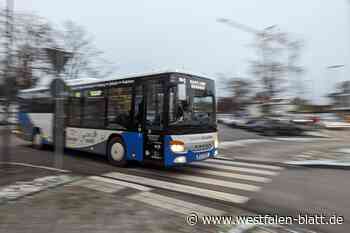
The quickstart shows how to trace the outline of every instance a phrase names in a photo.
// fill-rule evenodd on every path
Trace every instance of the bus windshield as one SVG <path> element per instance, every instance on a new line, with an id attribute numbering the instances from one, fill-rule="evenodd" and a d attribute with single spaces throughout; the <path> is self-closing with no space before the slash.
<path id="1" fill-rule="evenodd" d="M 169 105 L 169 126 L 193 126 L 210 125 L 214 124 L 215 120 L 214 114 L 214 98 L 213 94 L 209 94 L 207 90 L 191 90 L 191 95 L 190 93 L 184 101 L 178 98 L 179 97 L 178 88 L 172 88 L 170 92 Z"/>

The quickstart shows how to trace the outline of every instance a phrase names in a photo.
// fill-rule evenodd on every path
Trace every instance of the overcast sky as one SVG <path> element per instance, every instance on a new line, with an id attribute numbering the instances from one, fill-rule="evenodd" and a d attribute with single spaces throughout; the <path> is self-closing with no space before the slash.
<path id="1" fill-rule="evenodd" d="M 66 20 L 72 20 L 85 27 L 94 36 L 97 47 L 105 52 L 106 58 L 118 64 L 117 74 L 134 73 L 163 69 L 174 69 L 179 68 L 205 74 L 216 79 L 219 72 L 231 76 L 239 76 L 250 78 L 248 63 L 254 56 L 254 50 L 249 46 L 255 38 L 251 35 L 216 22 L 216 17 L 226 17 L 259 29 L 276 24 L 283 30 L 304 41 L 305 45 L 302 56 L 301 64 L 305 66 L 307 73 L 302 77 L 307 90 L 306 97 L 311 98 L 319 102 L 323 102 L 321 96 L 332 90 L 336 81 L 345 80 L 350 70 L 349 56 L 350 52 L 350 3 L 346 0 L 234 0 L 221 1 L 197 0 L 178 0 L 174 1 L 160 0 L 130 0 L 126 1 L 110 0 L 91 1 L 85 0 L 15 0 L 15 10 L 32 12 L 47 18 L 53 23 L 57 25 Z M 345 68 L 334 70 L 326 70 L 327 65 L 346 64 Z"/>

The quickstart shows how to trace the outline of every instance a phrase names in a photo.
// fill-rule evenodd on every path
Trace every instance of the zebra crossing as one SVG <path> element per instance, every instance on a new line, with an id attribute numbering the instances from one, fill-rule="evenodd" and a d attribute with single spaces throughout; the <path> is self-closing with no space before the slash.
<path id="1" fill-rule="evenodd" d="M 88 182 L 73 184 L 108 193 L 113 193 L 113 185 L 120 186 L 119 188 L 115 188 L 115 192 L 118 192 L 124 188 L 131 188 L 138 191 L 129 195 L 125 198 L 132 200 L 151 206 L 173 211 L 177 213 L 186 214 L 195 211 L 200 214 L 215 213 L 219 215 L 225 213 L 220 209 L 214 209 L 208 206 L 183 199 L 182 196 L 192 196 L 191 201 L 197 198 L 215 203 L 222 203 L 228 205 L 243 204 L 247 202 L 254 193 L 261 191 L 264 185 L 272 181 L 272 179 L 283 171 L 283 167 L 254 163 L 249 163 L 218 159 L 211 159 L 206 161 L 196 162 L 190 165 L 173 169 L 135 168 L 122 169 L 96 176 L 91 176 L 87 178 Z M 109 183 L 105 186 L 103 183 Z"/>

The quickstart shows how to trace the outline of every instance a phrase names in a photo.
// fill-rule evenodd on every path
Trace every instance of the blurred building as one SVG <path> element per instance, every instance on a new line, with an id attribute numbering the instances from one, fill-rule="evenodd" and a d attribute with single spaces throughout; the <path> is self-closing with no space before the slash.
<path id="1" fill-rule="evenodd" d="M 297 107 L 298 107 L 293 100 L 294 99 L 284 98 L 272 98 L 271 100 L 267 101 L 259 99 L 257 99 L 252 103 L 248 106 L 247 110 L 249 115 L 255 117 L 256 117 L 268 114 L 271 115 L 285 115 L 291 112 L 292 112 L 296 111 Z"/>
<path id="2" fill-rule="evenodd" d="M 335 111 L 336 110 L 346 110 L 350 111 L 350 93 L 333 93 L 327 96 L 331 99 L 331 106 L 332 104 L 331 110 Z"/>

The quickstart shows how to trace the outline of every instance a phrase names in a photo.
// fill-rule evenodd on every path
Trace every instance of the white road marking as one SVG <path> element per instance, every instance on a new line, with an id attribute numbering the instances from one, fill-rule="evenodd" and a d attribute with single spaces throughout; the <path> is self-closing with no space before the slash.
<path id="1" fill-rule="evenodd" d="M 168 173 L 151 171 L 147 170 L 149 171 L 141 171 L 145 174 L 148 174 L 158 176 L 177 179 L 199 183 L 207 184 L 211 185 L 215 185 L 229 188 L 242 190 L 254 192 L 261 190 L 259 186 L 244 184 L 235 182 L 225 181 L 218 179 L 207 178 L 193 175 L 182 174 L 178 173 Z"/>
<path id="2" fill-rule="evenodd" d="M 270 180 L 272 179 L 259 176 L 245 175 L 240 174 L 238 173 L 226 172 L 210 170 L 199 169 L 193 168 L 189 168 L 191 169 L 183 168 L 186 170 L 190 171 L 194 171 L 195 173 L 211 175 L 223 177 L 232 178 L 236 179 L 247 180 L 257 182 L 267 183 L 272 181 Z"/>
<path id="3" fill-rule="evenodd" d="M 303 165 L 308 166 L 306 165 L 313 166 L 333 166 L 346 167 L 350 167 L 350 159 L 346 160 L 335 160 L 325 159 L 323 160 L 314 160 L 296 161 L 289 161 L 285 162 L 286 164 L 295 165 Z"/>
<path id="4" fill-rule="evenodd" d="M 150 185 L 150 186 L 179 192 L 208 198 L 218 200 L 224 201 L 232 203 L 243 203 L 248 202 L 249 198 L 244 196 L 216 191 L 200 188 L 194 187 L 187 185 L 178 184 L 173 182 L 162 181 L 155 179 L 148 178 L 134 175 L 130 175 L 122 173 L 116 172 L 104 174 L 104 176 L 123 180 L 132 182 L 136 182 Z"/>
<path id="5" fill-rule="evenodd" d="M 350 154 L 350 148 L 341 148 L 334 151 L 336 152 L 348 154 Z"/>
<path id="6" fill-rule="evenodd" d="M 300 137 L 277 137 L 272 139 L 279 141 L 283 141 L 300 142 L 306 142 L 323 141 L 328 141 L 331 139 L 325 138 L 316 138 Z"/>
<path id="7" fill-rule="evenodd" d="M 296 156 L 296 157 L 305 158 L 313 157 L 311 155 L 301 154 L 297 155 Z"/>
<path id="8" fill-rule="evenodd" d="M 173 198 L 153 193 L 149 192 L 142 192 L 129 196 L 128 199 L 136 200 L 156 207 L 162 208 L 182 214 L 187 215 L 193 212 L 195 212 L 202 216 L 203 215 L 209 215 L 222 216 L 225 212 L 223 211 L 193 203 Z"/>
<path id="9" fill-rule="evenodd" d="M 320 151 L 316 151 L 310 150 L 312 151 L 308 151 L 304 152 L 304 154 L 309 155 L 317 154 L 322 153 Z"/>
<path id="10" fill-rule="evenodd" d="M 269 175 L 273 176 L 278 174 L 278 172 L 264 170 L 260 170 L 256 169 L 246 168 L 231 166 L 217 164 L 213 164 L 201 162 L 194 162 L 190 164 L 192 164 L 199 167 L 208 168 L 222 169 L 224 170 L 237 171 L 250 173 L 264 175 Z"/>
<path id="11" fill-rule="evenodd" d="M 37 165 L 24 163 L 12 162 L 0 162 L 0 164 L 15 165 L 30 167 L 35 168 L 43 169 L 47 170 L 56 171 L 67 173 L 71 171 L 67 170 L 59 169 L 56 168 L 44 166 Z"/>
<path id="12" fill-rule="evenodd" d="M 219 144 L 219 149 L 225 149 L 231 147 L 243 147 L 252 144 L 259 143 L 272 142 L 272 140 L 262 139 L 243 139 L 245 140 L 228 141 L 224 141 Z"/>
<path id="13" fill-rule="evenodd" d="M 121 181 L 119 180 L 111 179 L 103 177 L 93 176 L 89 176 L 91 177 L 87 177 L 90 179 L 99 181 L 113 184 L 120 185 L 122 186 L 131 188 L 142 191 L 149 191 L 153 190 L 152 188 L 137 184 Z"/>
<path id="14" fill-rule="evenodd" d="M 278 166 L 269 165 L 257 164 L 253 163 L 239 162 L 227 160 L 213 159 L 209 159 L 204 162 L 212 163 L 210 162 L 212 162 L 220 164 L 235 165 L 240 166 L 253 167 L 266 169 L 275 170 L 283 170 L 283 168 Z"/>

